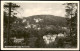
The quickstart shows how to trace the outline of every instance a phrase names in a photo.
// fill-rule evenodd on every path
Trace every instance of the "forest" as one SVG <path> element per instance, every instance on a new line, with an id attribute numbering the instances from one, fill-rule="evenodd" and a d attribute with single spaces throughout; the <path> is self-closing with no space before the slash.
<path id="1" fill-rule="evenodd" d="M 29 17 L 18 18 L 17 16 L 14 15 L 19 14 L 14 12 L 14 10 L 15 10 L 21 7 L 16 4 L 13 3 L 11 3 L 14 7 L 12 7 L 11 9 L 7 7 L 8 4 L 10 6 L 10 3 L 4 4 L 4 11 L 3 12 L 4 12 L 3 18 L 4 17 L 4 20 L 3 21 L 4 21 L 4 27 L 3 28 L 5 29 L 3 30 L 4 32 L 3 33 L 4 33 L 4 48 L 5 46 L 21 46 L 22 47 L 22 46 L 27 48 L 76 48 L 77 47 L 77 8 L 76 7 L 77 7 L 77 3 L 67 3 L 62 5 L 66 5 L 67 8 L 65 10 L 66 11 L 66 18 L 63 17 L 60 17 L 60 16 L 54 16 L 54 15 L 33 15 L 33 16 L 29 16 Z M 48 39 L 47 38 L 50 38 L 50 40 L 49 41 L 51 41 L 51 43 L 49 42 L 49 43 L 45 43 L 48 42 Z M 7 11 L 8 9 L 9 11 Z M 51 39 L 51 37 L 53 38 Z M 51 40 L 53 40 L 52 42 Z M 54 37 L 56 37 L 54 38 Z M 16 7 L 17 6 L 17 7 Z M 47 37 L 48 36 L 48 37 Z M 52 36 L 53 36 L 53 37 Z M 44 37 L 44 38 L 43 38 Z M 47 37 L 47 38 L 46 37 Z M 47 39 L 47 40 L 46 40 Z M 53 39 L 54 39 L 54 40 Z"/>

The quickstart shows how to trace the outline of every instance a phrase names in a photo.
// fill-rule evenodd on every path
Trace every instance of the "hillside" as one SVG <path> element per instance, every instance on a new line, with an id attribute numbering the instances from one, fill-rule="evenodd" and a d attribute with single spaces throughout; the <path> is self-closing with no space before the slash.
<path id="1" fill-rule="evenodd" d="M 20 42 L 19 44 L 14 42 L 13 41 L 12 38 L 16 38 L 21 39 L 21 38 L 24 39 L 24 40 L 23 44 L 24 42 L 26 46 L 31 46 L 29 47 L 35 46 L 39 47 L 38 44 L 37 45 L 33 43 L 39 43 L 41 42 L 42 44 L 43 39 L 42 38 L 43 36 L 49 34 L 49 33 L 53 35 L 54 34 L 64 33 L 62 32 L 66 30 L 62 29 L 62 27 L 67 27 L 66 22 L 67 22 L 65 18 L 63 17 L 56 16 L 52 15 L 35 15 L 33 16 L 25 17 L 21 19 L 22 18 L 17 18 L 16 21 L 15 21 L 11 24 L 10 31 L 11 36 L 10 34 L 11 42 L 13 42 L 13 44 L 11 43 L 10 45 L 16 45 L 16 43 L 18 47 L 18 44 L 20 47 Z M 5 37 L 4 35 L 5 39 L 7 36 L 6 32 L 7 34 L 7 30 L 6 28 L 4 33 Z M 40 46 L 42 46 L 41 44 Z"/>
<path id="2" fill-rule="evenodd" d="M 27 22 L 28 20 L 30 24 L 36 24 L 35 20 L 34 19 L 38 20 L 42 20 L 36 23 L 46 25 L 48 25 L 61 26 L 66 26 L 66 22 L 67 22 L 65 18 L 63 17 L 51 15 L 33 15 L 35 16 L 31 16 L 26 18 L 26 17 L 22 19 L 26 19 Z"/>
<path id="3" fill-rule="evenodd" d="M 53 32 L 59 33 L 60 31 L 61 29 L 62 31 L 62 27 L 67 27 L 66 22 L 67 22 L 65 18 L 63 17 L 51 15 L 33 15 L 35 16 L 24 17 L 23 19 L 23 23 L 26 29 L 29 28 L 31 28 L 32 30 L 32 28 L 36 30 L 40 30 L 38 31 L 42 30 L 44 31 L 45 29 L 47 32 L 51 32 L 55 33 Z M 42 32 L 43 31 L 41 31 L 41 32 Z"/>

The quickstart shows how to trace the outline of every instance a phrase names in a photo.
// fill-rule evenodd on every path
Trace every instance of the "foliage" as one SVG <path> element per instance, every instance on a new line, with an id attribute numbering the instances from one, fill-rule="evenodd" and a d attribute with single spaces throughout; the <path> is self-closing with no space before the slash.
<path id="1" fill-rule="evenodd" d="M 75 21 L 73 20 L 78 18 L 76 18 L 77 15 L 71 19 L 69 18 L 70 19 L 58 16 L 50 15 L 35 15 L 27 17 L 22 18 L 18 18 L 18 17 L 14 15 L 9 18 L 8 18 L 9 16 L 8 17 L 9 13 L 6 12 L 6 9 L 4 12 L 4 38 L 8 39 L 7 38 L 7 30 L 8 26 L 7 28 L 8 23 L 8 19 L 9 19 L 10 19 L 9 24 L 10 22 L 10 29 L 9 33 L 10 39 L 14 37 L 19 38 L 24 38 L 24 42 L 22 43 L 25 43 L 25 46 L 29 46 L 33 48 L 34 47 L 44 47 L 48 45 L 45 45 L 44 40 L 42 38 L 43 36 L 48 34 L 49 33 L 54 34 L 63 33 L 65 31 L 68 35 L 69 31 L 68 29 L 66 30 L 67 29 L 62 29 L 62 27 L 68 27 L 66 23 L 70 23 L 66 21 L 69 20 L 71 21 L 72 20 L 75 24 L 76 19 Z M 33 19 L 41 19 L 41 21 L 37 22 Z M 10 43 L 11 46 L 16 43 L 12 42 L 14 40 L 11 40 L 11 45 Z M 63 41 L 65 40 L 61 40 L 62 45 L 64 42 Z M 59 41 L 58 42 L 54 42 L 60 44 Z M 25 19 L 27 20 L 23 22 L 24 19 Z M 26 26 L 30 26 L 31 27 L 29 27 Z M 53 46 L 52 43 L 51 46 Z M 75 26 L 76 24 L 73 25 Z M 27 28 L 26 28 L 24 27 L 28 27 Z M 74 30 L 76 31 L 75 28 Z"/>
<path id="2" fill-rule="evenodd" d="M 7 35 L 8 36 L 8 33 L 9 33 L 10 36 L 11 36 L 11 34 L 13 34 L 13 31 L 11 31 L 12 25 L 15 21 L 18 18 L 15 16 L 15 13 L 13 12 L 14 10 L 17 10 L 13 8 L 11 8 L 11 12 L 9 13 L 9 3 L 4 4 L 4 11 L 3 11 L 4 15 L 3 16 L 4 17 L 4 39 L 8 39 Z M 6 46 L 8 43 L 7 42 L 8 40 L 6 40 Z M 9 16 L 10 13 L 14 13 Z M 13 2 L 12 4 L 14 4 Z M 10 31 L 8 32 L 8 30 Z M 12 38 L 11 37 L 9 39 Z M 16 8 L 16 7 L 15 8 Z M 12 10 L 13 10 L 13 11 Z"/>
<path id="3" fill-rule="evenodd" d="M 77 7 L 78 7 L 77 3 L 67 3 L 66 6 L 67 10 L 66 8 L 66 16 L 68 25 L 70 29 L 70 35 L 72 39 L 72 45 L 76 45 L 77 43 L 77 10 L 78 12 Z"/>

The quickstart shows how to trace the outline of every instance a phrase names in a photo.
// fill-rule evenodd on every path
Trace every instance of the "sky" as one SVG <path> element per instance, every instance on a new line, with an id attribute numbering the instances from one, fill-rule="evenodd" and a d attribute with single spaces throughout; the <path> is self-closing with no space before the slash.
<path id="1" fill-rule="evenodd" d="M 62 4 L 64 3 L 17 3 L 17 5 L 20 5 L 20 9 L 19 7 L 16 12 L 19 13 L 17 15 L 19 18 L 26 17 L 34 15 L 52 15 L 65 17 L 65 5 Z"/>

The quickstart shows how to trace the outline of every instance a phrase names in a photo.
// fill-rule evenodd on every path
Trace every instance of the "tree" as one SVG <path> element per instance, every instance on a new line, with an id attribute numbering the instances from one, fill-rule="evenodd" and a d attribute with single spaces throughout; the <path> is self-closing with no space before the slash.
<path id="1" fill-rule="evenodd" d="M 77 43 L 77 7 L 78 7 L 77 3 L 67 3 L 65 4 L 66 6 L 66 16 L 68 25 L 70 29 L 70 35 L 72 43 L 72 44 L 76 45 Z"/>
<path id="2" fill-rule="evenodd" d="M 14 3 L 6 3 L 6 4 L 4 4 L 4 35 L 6 35 L 4 36 L 5 39 L 5 36 L 6 36 L 6 39 L 7 39 L 7 44 L 6 45 L 10 45 L 10 34 L 11 34 L 11 31 L 10 28 L 11 28 L 11 25 L 16 20 L 17 17 L 15 16 L 16 13 L 13 12 L 14 10 L 16 10 L 17 7 L 19 8 L 19 6 Z M 13 12 L 13 14 L 11 14 Z M 7 10 L 8 10 L 8 11 Z M 13 10 L 13 11 L 12 10 Z M 5 31 L 6 30 L 6 31 Z"/>

